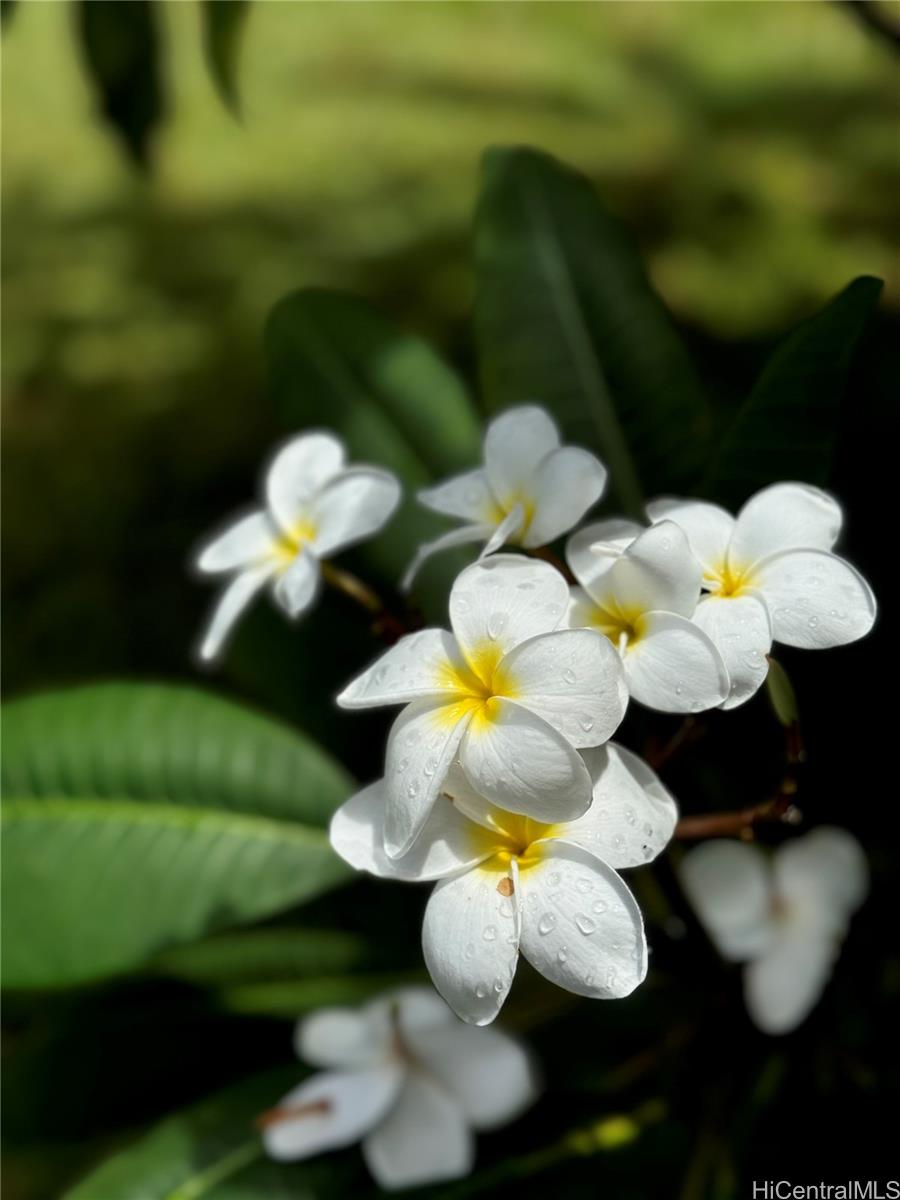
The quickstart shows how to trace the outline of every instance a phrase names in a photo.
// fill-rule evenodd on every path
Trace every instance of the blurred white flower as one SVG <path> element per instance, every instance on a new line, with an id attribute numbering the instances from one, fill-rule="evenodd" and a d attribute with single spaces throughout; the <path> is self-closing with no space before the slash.
<path id="1" fill-rule="evenodd" d="M 585 527 L 568 539 L 567 561 L 581 587 L 572 587 L 567 622 L 571 628 L 597 628 L 616 646 L 622 656 L 629 693 L 639 702 L 664 712 L 696 712 L 720 705 L 729 693 L 729 678 L 721 656 L 710 639 L 691 619 L 699 602 L 702 570 L 679 526 L 667 521 L 647 529 L 626 520 L 608 520 Z"/>
<path id="2" fill-rule="evenodd" d="M 722 707 L 733 707 L 747 700 L 764 682 L 772 640 L 800 648 L 827 648 L 852 642 L 870 632 L 876 616 L 876 601 L 868 584 L 852 566 L 831 552 L 841 530 L 842 516 L 839 504 L 824 491 L 806 484 L 786 482 L 767 487 L 748 499 L 736 519 L 717 505 L 699 501 L 661 498 L 646 506 L 652 522 L 673 521 L 683 529 L 694 553 L 702 565 L 705 594 L 694 615 L 695 622 L 710 635 L 723 657 L 731 679 L 731 694 Z"/>
<path id="3" fill-rule="evenodd" d="M 341 692 L 337 702 L 347 709 L 407 703 L 393 725 L 387 745 L 385 773 L 385 845 L 391 856 L 406 852 L 423 827 L 452 762 L 458 758 L 473 787 L 498 807 L 546 822 L 574 819 L 590 806 L 591 778 L 576 749 L 601 744 L 613 733 L 624 715 L 628 698 L 621 662 L 610 642 L 595 631 L 557 629 L 569 603 L 567 582 L 552 566 L 520 556 L 499 555 L 466 568 L 453 583 L 449 604 L 452 633 L 432 628 L 403 638 Z"/>
<path id="4" fill-rule="evenodd" d="M 756 845 L 732 841 L 711 841 L 688 852 L 679 871 L 686 893 L 715 945 L 726 959 L 746 963 L 744 970 L 745 1003 L 752 1020 L 763 1031 L 774 1035 L 791 1031 L 806 1018 L 824 989 L 851 916 L 866 897 L 869 875 L 863 850 L 851 835 L 837 828 L 821 827 L 801 838 L 783 844 L 769 860 Z"/>
<path id="5" fill-rule="evenodd" d="M 468 523 L 420 547 L 401 584 L 408 589 L 423 562 L 436 552 L 464 543 L 484 541 L 482 558 L 509 543 L 531 548 L 545 545 L 573 528 L 603 495 L 608 471 L 592 454 L 582 448 L 561 446 L 558 428 L 543 408 L 530 404 L 505 411 L 489 424 L 484 441 L 484 466 L 418 492 L 420 503 L 438 513 L 464 519 Z"/>
<path id="6" fill-rule="evenodd" d="M 292 1091 L 262 1119 L 264 1144 L 268 1153 L 277 1160 L 297 1160 L 362 1140 L 362 1151 L 369 1170 L 382 1188 L 396 1189 L 469 1175 L 474 1161 L 474 1131 L 492 1129 L 513 1120 L 534 1101 L 539 1091 L 532 1061 L 520 1042 L 500 1030 L 479 1030 L 460 1023 L 431 988 L 404 988 L 385 995 L 359 1009 L 336 1008 L 317 1011 L 297 1024 L 296 1045 L 299 1056 L 313 1066 L 325 1068 Z"/>
<path id="7" fill-rule="evenodd" d="M 428 901 L 423 928 L 423 952 L 436 988 L 461 1018 L 479 1026 L 495 1019 L 511 987 L 520 951 L 543 976 L 569 991 L 596 999 L 627 996 L 647 975 L 647 950 L 640 910 L 616 869 L 641 865 L 653 859 L 671 839 L 677 817 L 675 802 L 649 767 L 631 752 L 613 743 L 583 752 L 592 780 L 593 802 L 585 814 L 576 820 L 549 825 L 498 809 L 473 790 L 458 765 L 452 769 L 421 833 L 406 856 L 393 860 L 385 854 L 382 837 L 387 786 L 382 779 L 354 796 L 333 815 L 330 833 L 333 848 L 352 866 L 382 877 L 410 881 L 440 880 Z"/>
<path id="8" fill-rule="evenodd" d="M 207 545 L 197 558 L 197 567 L 205 573 L 230 575 L 230 580 L 214 612 L 199 653 L 207 661 L 218 655 L 236 619 L 263 587 L 273 583 L 275 600 L 290 617 L 297 617 L 314 603 L 320 582 L 320 560 L 375 534 L 387 523 L 400 501 L 400 484 L 389 471 L 364 465 L 346 466 L 344 446 L 329 433 L 313 432 L 292 439 L 276 454 L 265 476 L 266 507 L 238 519 Z"/>

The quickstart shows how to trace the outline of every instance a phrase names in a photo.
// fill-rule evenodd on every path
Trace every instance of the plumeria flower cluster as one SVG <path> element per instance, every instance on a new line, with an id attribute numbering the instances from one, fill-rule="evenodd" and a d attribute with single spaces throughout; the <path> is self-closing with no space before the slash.
<path id="1" fill-rule="evenodd" d="M 516 1118 L 535 1101 L 539 1090 L 534 1064 L 522 1044 L 500 1029 L 475 1029 L 460 1022 L 430 988 L 405 988 L 388 993 L 358 1009 L 336 1008 L 319 1010 L 299 1022 L 294 1039 L 299 1057 L 320 1071 L 303 1082 L 260 1119 L 266 1151 L 276 1160 L 298 1160 L 361 1141 L 366 1164 L 381 1188 L 391 1190 L 462 1177 L 471 1172 L 475 1155 L 474 1132 L 497 1128 Z"/>
<path id="2" fill-rule="evenodd" d="M 868 894 L 868 874 L 864 852 L 852 836 L 838 828 L 822 827 L 779 847 L 769 860 L 755 844 L 718 840 L 696 847 L 684 857 L 680 871 L 683 886 L 707 932 L 724 958 L 744 964 L 744 995 L 750 1017 L 762 1031 L 772 1034 L 787 1033 L 802 1022 L 817 1002 L 827 982 L 850 918 Z"/>
<path id="3" fill-rule="evenodd" d="M 211 660 L 219 654 L 234 623 L 257 594 L 267 586 L 272 586 L 276 603 L 291 617 L 297 617 L 313 606 L 320 584 L 322 560 L 377 533 L 388 521 L 399 503 L 402 489 L 393 474 L 382 469 L 363 465 L 346 466 L 343 443 L 329 433 L 312 431 L 290 440 L 274 457 L 265 476 L 265 507 L 237 519 L 203 549 L 196 562 L 200 572 L 227 575 L 229 582 L 215 610 L 200 649 L 201 658 Z"/>

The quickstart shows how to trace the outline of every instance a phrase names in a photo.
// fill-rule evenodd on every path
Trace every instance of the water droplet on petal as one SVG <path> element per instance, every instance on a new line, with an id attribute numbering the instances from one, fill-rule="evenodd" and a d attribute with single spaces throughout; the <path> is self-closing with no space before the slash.
<path id="1" fill-rule="evenodd" d="M 475 946 L 473 942 L 468 942 L 465 948 L 465 954 L 466 958 L 472 958 L 475 953 Z"/>
<path id="2" fill-rule="evenodd" d="M 493 988 L 495 993 L 499 995 L 504 991 L 505 985 L 505 981 L 499 977 L 494 980 Z"/>
<path id="3" fill-rule="evenodd" d="M 547 935 L 555 928 L 557 923 L 556 918 L 552 913 L 547 912 L 540 917 L 538 925 L 538 930 L 541 935 Z"/>
<path id="4" fill-rule="evenodd" d="M 606 912 L 608 907 L 606 903 L 601 900 L 597 900 L 592 905 L 592 911 L 597 914 L 601 914 Z"/>
<path id="5" fill-rule="evenodd" d="M 478 983 L 475 988 L 475 996 L 479 999 L 484 999 L 488 993 L 488 988 L 486 984 L 482 983 Z"/>
<path id="6" fill-rule="evenodd" d="M 487 629 L 488 635 L 491 640 L 495 640 L 502 634 L 508 623 L 508 614 L 498 611 L 490 614 L 487 624 Z"/>
<path id="7" fill-rule="evenodd" d="M 625 819 L 628 824 L 632 826 L 636 825 L 636 815 L 634 810 L 631 806 L 627 806 L 624 813 Z"/>
<path id="8" fill-rule="evenodd" d="M 407 791 L 410 798 L 416 797 L 420 789 L 419 781 L 413 779 L 408 786 Z"/>
<path id="9" fill-rule="evenodd" d="M 596 923 L 589 917 L 582 913 L 577 913 L 574 918 L 575 924 L 583 935 L 590 935 L 596 930 Z"/>
<path id="10" fill-rule="evenodd" d="M 817 616 L 810 616 L 808 620 L 808 624 L 810 628 L 814 628 L 819 625 L 819 620 Z"/>
<path id="11" fill-rule="evenodd" d="M 571 685 L 576 682 L 576 677 L 575 672 L 568 668 L 563 670 L 562 675 L 565 682 Z"/>
<path id="12" fill-rule="evenodd" d="M 486 941 L 492 941 L 496 939 L 497 933 L 495 926 L 489 925 L 485 927 L 483 934 L 483 939 Z"/>
<path id="13" fill-rule="evenodd" d="M 559 949 L 557 955 L 557 959 L 560 964 L 562 964 L 566 962 L 568 958 L 567 948 L 564 946 Z"/>
<path id="14" fill-rule="evenodd" d="M 582 877 L 576 881 L 576 889 L 582 894 L 588 894 L 593 888 L 593 884 L 590 879 Z"/>
<path id="15" fill-rule="evenodd" d="M 579 725 L 584 732 L 590 732 L 594 727 L 594 719 L 588 715 L 584 715 L 579 718 Z"/>
<path id="16" fill-rule="evenodd" d="M 561 881 L 561 877 L 558 872 L 554 872 L 550 875 L 549 882 L 552 887 L 558 887 Z"/>

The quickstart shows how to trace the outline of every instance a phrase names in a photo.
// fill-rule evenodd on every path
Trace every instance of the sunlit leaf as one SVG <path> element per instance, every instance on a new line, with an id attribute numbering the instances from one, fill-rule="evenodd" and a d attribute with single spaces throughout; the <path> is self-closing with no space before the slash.
<path id="1" fill-rule="evenodd" d="M 239 113 L 240 102 L 237 78 L 237 68 L 241 39 L 251 0 L 203 0 L 202 7 L 204 45 L 210 72 L 225 105 L 235 114 Z"/>

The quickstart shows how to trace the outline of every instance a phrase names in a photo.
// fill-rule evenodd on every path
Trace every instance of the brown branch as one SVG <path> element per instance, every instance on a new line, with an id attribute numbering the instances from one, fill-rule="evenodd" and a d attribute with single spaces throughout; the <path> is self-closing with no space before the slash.
<path id="1" fill-rule="evenodd" d="M 373 616 L 372 627 L 373 633 L 391 645 L 411 630 L 404 621 L 389 610 L 377 592 L 357 576 L 329 562 L 323 562 L 321 566 L 322 576 L 329 585 L 346 596 Z"/>
<path id="2" fill-rule="evenodd" d="M 314 1115 L 322 1115 L 328 1113 L 331 1109 L 331 1103 L 327 1100 L 323 1099 L 300 1105 L 288 1105 L 278 1106 L 265 1111 L 256 1118 L 254 1123 L 260 1129 L 265 1129 L 287 1120 L 294 1120 Z"/>
<path id="3" fill-rule="evenodd" d="M 547 547 L 528 548 L 527 552 L 530 556 L 535 557 L 547 562 L 558 570 L 566 579 L 569 584 L 573 585 L 577 583 L 575 577 L 565 562 L 556 555 Z"/>
<path id="4" fill-rule="evenodd" d="M 759 804 L 733 812 L 699 815 L 682 818 L 675 827 L 675 838 L 687 840 L 735 836 L 745 840 L 752 840 L 755 826 L 761 823 L 772 822 L 795 825 L 802 819 L 802 815 L 792 801 L 797 789 L 797 781 L 789 774 L 782 782 L 775 796 Z"/>

